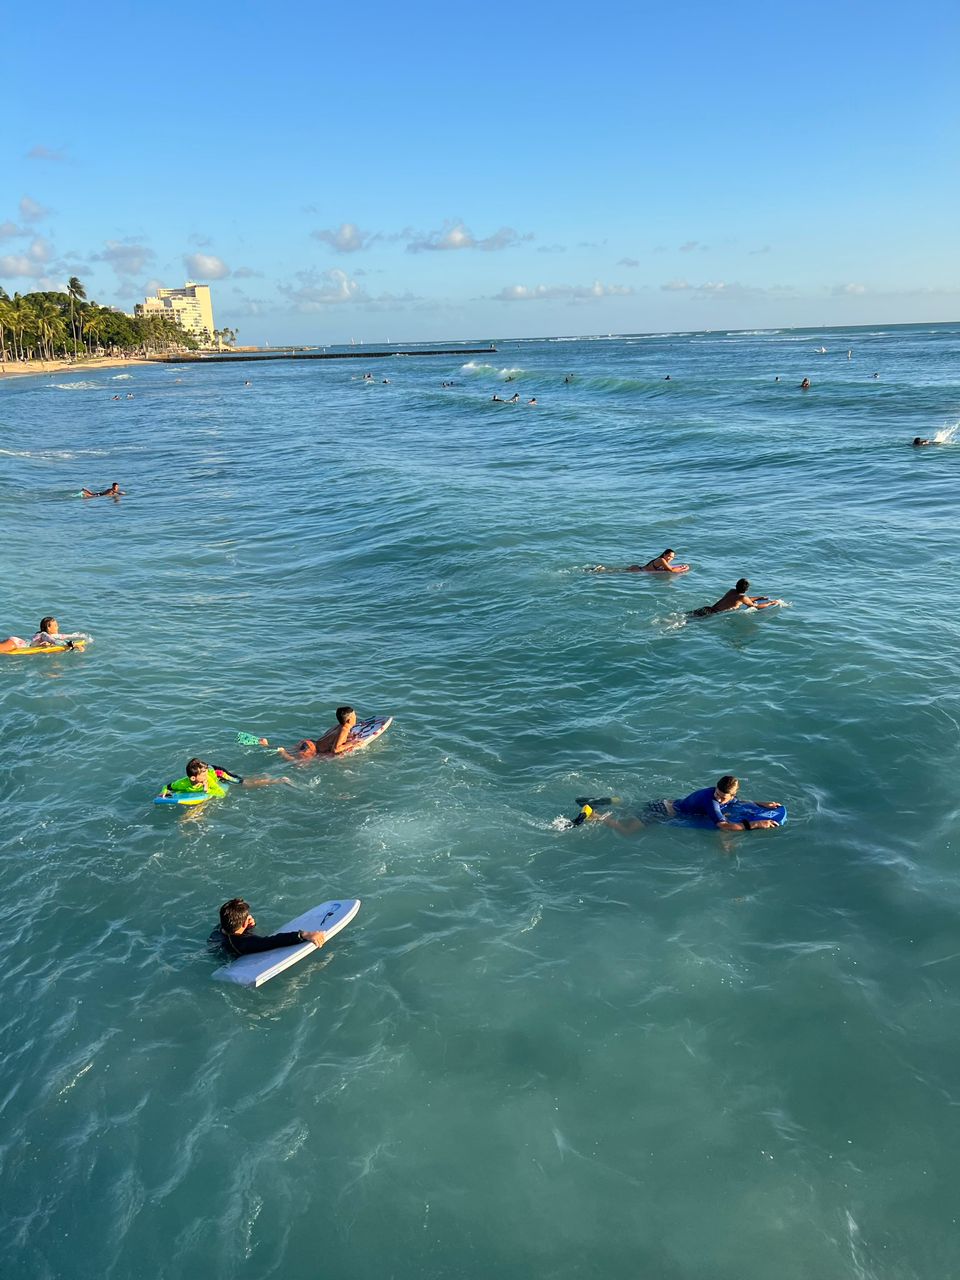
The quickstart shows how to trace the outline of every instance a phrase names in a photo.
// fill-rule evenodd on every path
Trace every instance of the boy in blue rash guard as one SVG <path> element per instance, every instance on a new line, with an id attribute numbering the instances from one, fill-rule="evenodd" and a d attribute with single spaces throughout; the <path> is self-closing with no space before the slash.
<path id="1" fill-rule="evenodd" d="M 723 775 L 714 788 L 704 788 L 678 800 L 653 802 L 645 808 L 646 822 L 636 818 L 619 821 L 613 818 L 607 813 L 591 813 L 590 817 L 601 820 L 622 834 L 631 834 L 641 829 L 652 821 L 662 821 L 681 816 L 708 818 L 718 830 L 737 831 L 775 828 L 778 824 L 770 819 L 748 820 L 737 822 L 726 821 L 722 807 L 734 801 L 739 789 L 739 780 L 731 775 Z M 759 807 L 773 809 L 780 807 L 778 802 L 757 802 Z"/>

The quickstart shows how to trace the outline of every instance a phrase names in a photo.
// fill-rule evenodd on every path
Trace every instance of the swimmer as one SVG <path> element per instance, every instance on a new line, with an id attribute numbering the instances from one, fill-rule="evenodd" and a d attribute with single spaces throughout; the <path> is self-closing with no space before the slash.
<path id="1" fill-rule="evenodd" d="M 114 395 L 112 398 L 113 401 L 120 401 L 121 397 L 118 395 Z"/>
<path id="2" fill-rule="evenodd" d="M 880 375 L 879 372 L 874 372 L 872 376 L 874 380 L 875 379 L 879 379 Z"/>
<path id="3" fill-rule="evenodd" d="M 502 398 L 495 394 L 492 397 L 492 402 L 501 403 L 507 403 Z"/>
<path id="4" fill-rule="evenodd" d="M 763 597 L 752 597 L 746 594 L 749 589 L 749 581 L 743 577 L 713 605 L 700 608 L 691 612 L 688 616 L 693 617 L 701 617 L 739 609 L 744 606 L 762 609 L 782 604 L 782 600 Z"/>
<path id="5" fill-rule="evenodd" d="M 251 381 L 247 380 L 245 380 L 244 385 L 245 387 L 249 387 L 252 385 Z"/>
<path id="6" fill-rule="evenodd" d="M 612 817 L 609 813 L 597 813 L 592 809 L 587 818 L 602 821 L 621 834 L 631 834 L 653 823 L 670 820 L 677 817 L 693 817 L 710 819 L 717 830 L 732 831 L 774 829 L 779 824 L 769 819 L 755 819 L 733 822 L 726 819 L 722 809 L 736 798 L 740 784 L 737 778 L 731 775 L 723 775 L 714 787 L 704 788 L 680 799 L 655 801 L 645 806 L 643 819 L 631 818 L 621 821 Z M 757 807 L 769 809 L 780 808 L 779 802 L 756 801 Z"/>
<path id="7" fill-rule="evenodd" d="M 673 565 L 676 552 L 669 548 L 662 553 L 645 564 L 628 566 L 623 569 L 609 569 L 601 565 L 589 570 L 591 572 L 653 572 L 684 573 L 689 571 L 689 564 Z"/>
<path id="8" fill-rule="evenodd" d="M 672 380 L 671 375 L 666 375 L 664 379 L 665 381 L 669 381 Z"/>
<path id="9" fill-rule="evenodd" d="M 929 446 L 941 444 L 943 442 L 933 439 L 926 439 L 917 437 L 912 440 L 912 446 L 915 447 Z"/>
<path id="10" fill-rule="evenodd" d="M 564 379 L 564 383 L 569 384 L 573 382 L 573 375 L 567 375 Z"/>
<path id="11" fill-rule="evenodd" d="M 507 403 L 515 404 L 515 403 L 519 402 L 520 398 L 519 392 L 514 394 Z"/>
<path id="12" fill-rule="evenodd" d="M 90 638 L 84 633 L 61 633 L 58 622 L 54 617 L 48 616 L 41 619 L 38 631 L 28 643 L 16 636 L 9 637 L 0 643 L 0 652 L 11 652 L 21 648 L 44 648 L 65 646 L 69 649 L 74 649 L 76 641 L 85 641 Z"/>
<path id="13" fill-rule="evenodd" d="M 385 378 L 381 380 L 383 385 L 388 385 L 390 384 L 390 380 Z"/>
<path id="14" fill-rule="evenodd" d="M 356 712 L 352 707 L 343 706 L 336 709 L 336 717 L 338 724 L 316 740 L 302 739 L 291 752 L 282 747 L 277 749 L 279 755 L 284 759 L 290 761 L 306 761 L 320 755 L 336 755 L 344 753 L 351 733 L 357 722 Z"/>
<path id="15" fill-rule="evenodd" d="M 535 397 L 530 399 L 527 403 L 532 406 L 537 406 L 537 400 Z"/>
<path id="16" fill-rule="evenodd" d="M 94 491 L 84 488 L 80 491 L 80 496 L 84 498 L 96 498 L 106 496 L 116 498 L 126 495 L 125 491 L 120 490 L 118 482 L 114 482 L 107 491 Z"/>
<path id="17" fill-rule="evenodd" d="M 811 385 L 810 381 L 808 377 L 804 377 L 800 385 L 800 389 L 806 390 L 810 389 Z"/>
<path id="18" fill-rule="evenodd" d="M 248 955 L 307 942 L 313 943 L 318 949 L 324 945 L 327 936 L 321 931 L 291 931 L 265 936 L 257 935 L 254 931 L 256 922 L 250 911 L 250 905 L 242 898 L 234 898 L 223 904 L 219 911 L 219 925 L 210 937 L 212 941 L 234 956 Z"/>
<path id="19" fill-rule="evenodd" d="M 228 794 L 223 783 L 252 788 L 274 785 L 294 785 L 288 777 L 242 777 L 230 771 L 217 766 L 212 766 L 197 758 L 193 758 L 186 763 L 185 776 L 165 785 L 160 793 L 162 797 L 181 792 L 194 793 L 202 792 L 213 797 L 222 797 Z"/>
<path id="20" fill-rule="evenodd" d="M 775 383 L 779 383 L 780 382 L 780 378 L 779 376 L 775 376 Z"/>

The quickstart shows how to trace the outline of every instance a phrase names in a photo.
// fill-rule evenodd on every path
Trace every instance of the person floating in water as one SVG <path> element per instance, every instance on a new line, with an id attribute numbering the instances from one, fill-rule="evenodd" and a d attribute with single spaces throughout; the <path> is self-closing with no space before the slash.
<path id="1" fill-rule="evenodd" d="M 80 496 L 84 498 L 96 498 L 106 496 L 116 498 L 127 495 L 121 490 L 118 483 L 114 482 L 106 491 L 92 491 L 87 488 L 83 488 L 80 492 Z"/>
<path id="2" fill-rule="evenodd" d="M 336 709 L 337 724 L 316 740 L 302 739 L 291 752 L 282 747 L 276 749 L 283 759 L 291 761 L 304 761 L 322 755 L 337 755 L 349 750 L 349 738 L 357 722 L 357 716 L 353 707 L 343 706 Z M 262 745 L 268 745 L 264 739 Z"/>
<path id="3" fill-rule="evenodd" d="M 226 951 L 234 956 L 249 955 L 308 942 L 313 943 L 318 949 L 324 945 L 327 936 L 321 931 L 291 931 L 265 936 L 254 933 L 256 922 L 251 913 L 249 904 L 243 898 L 234 898 L 223 904 L 219 911 L 219 925 L 211 936 L 211 942 L 220 945 Z"/>
<path id="4" fill-rule="evenodd" d="M 564 383 L 569 384 L 573 382 L 573 375 L 567 375 L 564 379 Z"/>
<path id="5" fill-rule="evenodd" d="M 684 573 L 689 571 L 689 564 L 680 564 L 676 565 L 673 563 L 676 554 L 673 549 L 668 548 L 661 554 L 642 565 L 635 564 L 621 569 L 609 569 L 601 564 L 588 570 L 592 572 L 651 572 Z"/>
<path id="6" fill-rule="evenodd" d="M 520 398 L 520 394 L 517 392 L 506 402 L 508 403 L 514 404 L 519 402 Z"/>
<path id="7" fill-rule="evenodd" d="M 534 397 L 527 401 L 527 404 L 533 406 L 537 406 L 537 399 Z"/>
<path id="8" fill-rule="evenodd" d="M 810 389 L 811 385 L 810 381 L 808 377 L 804 377 L 800 385 L 800 389 L 806 390 Z"/>
<path id="9" fill-rule="evenodd" d="M 293 785 L 288 777 L 243 777 L 221 767 L 212 766 L 197 758 L 193 758 L 186 763 L 185 776 L 166 784 L 159 794 L 165 797 L 178 793 L 204 793 L 213 797 L 224 797 L 227 793 L 225 784 L 253 788 L 274 785 Z"/>
<path id="10" fill-rule="evenodd" d="M 934 439 L 927 439 L 919 437 L 915 437 L 912 442 L 912 447 L 932 446 L 941 444 L 941 441 Z"/>
<path id="11" fill-rule="evenodd" d="M 739 609 L 744 606 L 751 608 L 763 609 L 782 604 L 782 600 L 763 597 L 752 597 L 747 594 L 750 585 L 747 579 L 743 578 L 738 580 L 734 588 L 727 591 L 715 604 L 694 610 L 687 616 L 694 617 L 701 617 Z"/>
<path id="12" fill-rule="evenodd" d="M 78 642 L 85 642 L 91 638 L 85 633 L 61 633 L 58 622 L 54 617 L 48 616 L 41 619 L 38 631 L 29 642 L 15 636 L 9 637 L 0 643 L 0 652 L 11 652 L 21 648 L 41 648 L 58 647 L 75 648 Z"/>
<path id="13" fill-rule="evenodd" d="M 503 399 L 496 394 L 492 395 L 492 401 L 496 403 L 507 403 Z"/>
<path id="14" fill-rule="evenodd" d="M 728 821 L 723 809 L 733 802 L 739 790 L 739 780 L 731 775 L 723 775 L 714 787 L 703 788 L 683 798 L 650 802 L 644 808 L 642 818 L 615 819 L 609 812 L 599 813 L 588 803 L 581 808 L 587 819 L 602 821 L 622 834 L 632 834 L 652 824 L 678 818 L 702 818 L 711 821 L 716 829 L 727 831 L 755 830 L 776 828 L 779 823 L 770 819 L 754 819 L 738 821 Z M 778 802 L 755 801 L 756 806 L 762 809 L 778 809 L 782 807 Z"/>

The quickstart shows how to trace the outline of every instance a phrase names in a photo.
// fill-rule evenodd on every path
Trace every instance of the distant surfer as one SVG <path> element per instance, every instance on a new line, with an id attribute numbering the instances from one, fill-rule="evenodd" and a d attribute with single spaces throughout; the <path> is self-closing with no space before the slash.
<path id="1" fill-rule="evenodd" d="M 635 564 L 621 569 L 610 569 L 602 565 L 589 569 L 590 572 L 647 572 L 684 573 L 689 571 L 689 564 L 673 564 L 676 554 L 673 549 L 668 548 L 658 556 L 650 560 L 644 565 Z"/>
<path id="2" fill-rule="evenodd" d="M 808 377 L 804 377 L 800 385 L 800 389 L 806 390 L 810 389 L 811 385 L 810 381 Z"/>
<path id="3" fill-rule="evenodd" d="M 219 911 L 219 925 L 211 936 L 211 941 L 220 945 L 226 951 L 235 956 L 249 955 L 308 942 L 313 943 L 318 949 L 324 945 L 327 936 L 321 931 L 291 931 L 265 936 L 254 933 L 256 922 L 251 912 L 249 904 L 242 898 L 234 898 L 223 904 Z"/>
<path id="4" fill-rule="evenodd" d="M 527 401 L 527 404 L 533 406 L 537 406 L 538 403 L 536 398 L 534 397 Z"/>
<path id="5" fill-rule="evenodd" d="M 336 709 L 337 724 L 315 740 L 304 738 L 291 750 L 281 747 L 276 750 L 283 759 L 296 762 L 308 760 L 320 755 L 340 755 L 346 750 L 350 735 L 357 723 L 357 716 L 353 707 L 343 706 Z"/>
<path id="6" fill-rule="evenodd" d="M 915 437 L 912 442 L 912 447 L 917 447 L 938 445 L 944 442 L 942 442 L 935 439 L 927 439 L 919 437 Z"/>
<path id="7" fill-rule="evenodd" d="M 520 398 L 520 394 L 517 392 L 506 402 L 508 403 L 514 404 L 519 402 Z"/>
<path id="8" fill-rule="evenodd" d="M 507 403 L 503 399 L 496 394 L 492 395 L 492 402 L 499 403 Z"/>
<path id="9" fill-rule="evenodd" d="M 122 496 L 126 496 L 125 491 L 121 490 L 118 483 L 114 482 L 106 491 L 94 491 L 84 488 L 80 491 L 81 498 L 90 498 L 107 497 L 118 498 Z"/>
<path id="10" fill-rule="evenodd" d="M 703 788 L 683 798 L 649 802 L 642 811 L 643 817 L 618 820 L 609 813 L 599 813 L 587 802 L 581 807 L 581 813 L 588 809 L 587 818 L 600 821 L 622 834 L 631 834 L 654 823 L 680 818 L 699 818 L 712 822 L 716 830 L 737 831 L 777 828 L 779 822 L 764 818 L 729 821 L 723 810 L 736 799 L 740 783 L 733 775 L 723 775 L 714 787 Z M 752 801 L 759 809 L 778 809 L 782 807 L 778 802 Z"/>
<path id="11" fill-rule="evenodd" d="M 736 610 L 743 607 L 763 609 L 782 604 L 782 600 L 763 597 L 752 597 L 747 594 L 750 585 L 748 579 L 742 578 L 714 604 L 694 610 L 688 616 L 697 618 Z"/>

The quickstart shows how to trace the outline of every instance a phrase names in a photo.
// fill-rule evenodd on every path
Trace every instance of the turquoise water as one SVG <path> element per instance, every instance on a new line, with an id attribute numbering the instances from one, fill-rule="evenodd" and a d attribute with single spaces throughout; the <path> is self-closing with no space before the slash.
<path id="1" fill-rule="evenodd" d="M 29 637 L 43 613 L 97 638 L 83 655 L 0 660 L 4 992 L 0 1076 L 0 1270 L 24 1280 L 58 1277 L 595 1277 L 661 1280 L 899 1280 L 956 1275 L 957 1081 L 960 869 L 957 865 L 959 448 L 909 449 L 910 438 L 953 429 L 960 419 L 960 325 L 507 343 L 492 357 L 371 361 L 372 386 L 354 361 L 117 370 L 20 380 L 0 388 L 0 482 L 7 631 Z M 214 984 L 205 941 L 222 900 L 242 893 L 267 931 L 325 897 L 361 896 L 359 918 L 330 947 L 257 993 Z M 562 830 L 577 793 L 619 794 L 628 808 L 707 785 L 729 770 L 743 777 L 743 795 L 789 805 L 784 830 L 731 836 L 661 827 L 627 839 L 599 826 Z M 238 729 L 289 742 L 326 728 L 338 703 L 397 717 L 387 736 L 355 758 L 296 769 L 234 741 Z M 295 785 L 232 795 L 190 816 L 152 807 L 153 794 L 195 753 L 241 772 L 288 773 Z M 790 607 L 685 624 L 685 610 L 713 601 L 742 574 Z M 643 561 L 670 545 L 693 570 L 679 579 L 584 574 L 584 565 Z M 67 496 L 117 479 L 130 494 L 119 504 Z M 540 406 L 491 404 L 516 390 Z"/>

